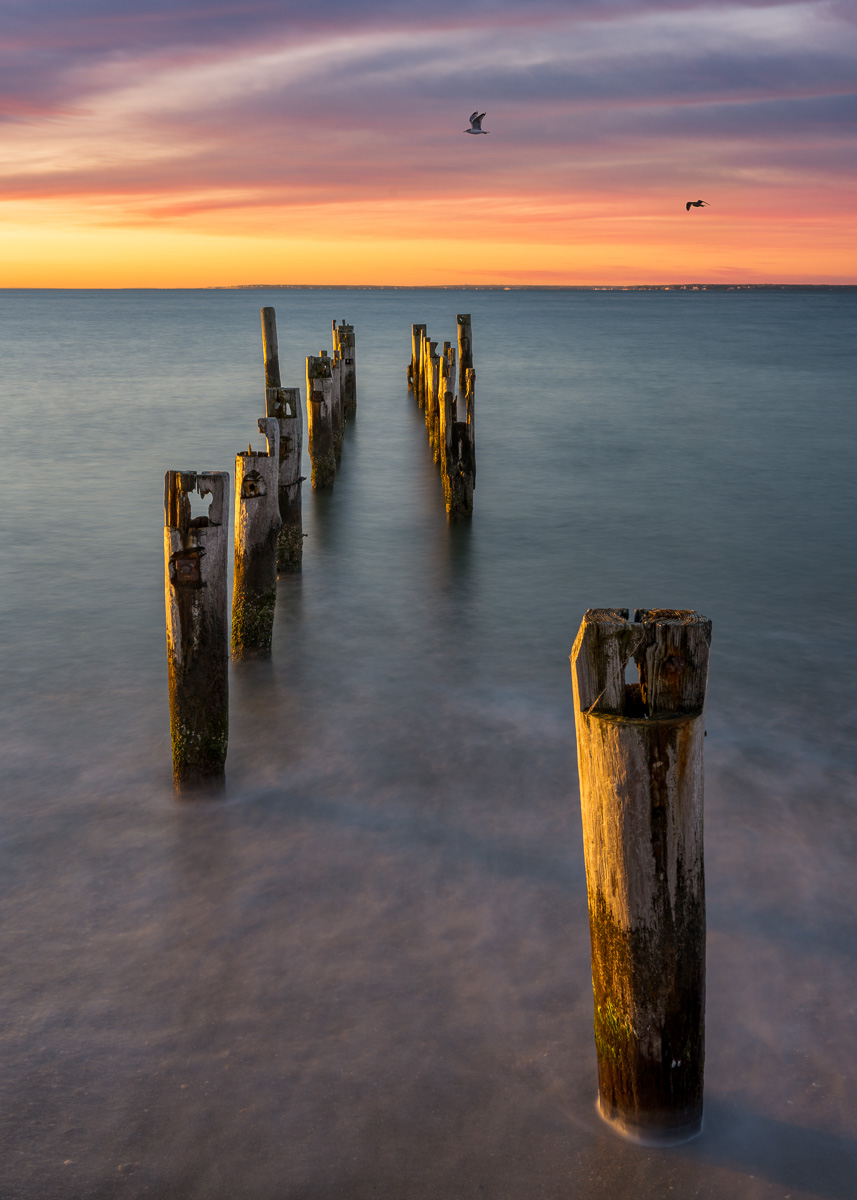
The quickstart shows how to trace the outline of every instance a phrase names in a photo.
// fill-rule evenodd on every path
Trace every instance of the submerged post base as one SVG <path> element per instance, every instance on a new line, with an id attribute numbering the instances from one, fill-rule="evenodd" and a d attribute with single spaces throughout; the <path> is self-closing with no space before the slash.
<path id="1" fill-rule="evenodd" d="M 200 800 L 217 799 L 222 797 L 226 787 L 225 773 L 218 775 L 202 777 L 195 777 L 191 779 L 178 779 L 174 777 L 174 792 L 177 800 Z"/>
<path id="2" fill-rule="evenodd" d="M 654 1118 L 649 1122 L 630 1121 L 614 1106 L 604 1104 L 599 1093 L 595 1107 L 600 1117 L 618 1135 L 635 1144 L 654 1147 L 660 1146 L 664 1147 L 680 1145 L 693 1139 L 701 1133 L 703 1124 L 702 1114 L 681 1125 L 659 1122 Z"/>

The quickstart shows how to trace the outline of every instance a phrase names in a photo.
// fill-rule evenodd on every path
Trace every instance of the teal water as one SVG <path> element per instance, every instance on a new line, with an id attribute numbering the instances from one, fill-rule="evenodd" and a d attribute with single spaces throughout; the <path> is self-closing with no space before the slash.
<path id="1" fill-rule="evenodd" d="M 853 638 L 857 291 L 352 290 L 0 292 L 0 418 L 5 457 L 0 514 L 2 856 L 4 1197 L 363 1197 L 744 1196 L 852 1198 L 857 1170 L 855 655 Z M 588 939 L 568 656 L 583 610 L 600 605 L 694 607 L 714 620 L 706 741 L 706 845 L 709 930 L 706 1125 L 702 1138 L 677 1151 L 644 1151 L 617 1141 L 596 1119 Z M 305 355 L 329 346 L 331 317 L 356 325 L 359 407 L 332 495 L 305 494 L 304 575 L 280 581 L 273 662 L 233 667 L 227 797 L 214 805 L 177 806 L 171 794 L 162 579 L 162 477 L 167 468 L 233 468 L 264 407 L 258 308 L 276 306 L 284 384 L 303 384 Z M 449 529 L 420 414 L 404 388 L 412 321 L 426 321 L 433 339 L 453 338 L 457 311 L 473 314 L 479 475 L 472 526 Z"/>

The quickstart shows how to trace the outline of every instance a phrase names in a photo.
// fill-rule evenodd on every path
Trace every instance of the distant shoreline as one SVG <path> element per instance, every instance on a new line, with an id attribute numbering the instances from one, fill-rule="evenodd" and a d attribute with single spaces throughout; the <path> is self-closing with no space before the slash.
<path id="1" fill-rule="evenodd" d="M 279 290 L 310 291 L 451 291 L 455 292 L 470 291 L 560 292 L 564 291 L 587 292 L 747 291 L 824 292 L 846 292 L 857 291 L 857 283 L 848 284 L 706 283 L 572 285 L 568 284 L 543 285 L 535 284 L 451 284 L 447 285 L 345 284 L 317 284 L 250 283 L 244 284 L 161 286 L 156 285 L 103 287 L 0 286 L 0 292 L 35 291 L 92 291 L 187 291 L 242 290 L 274 291 Z"/>
<path id="2" fill-rule="evenodd" d="M 492 284 L 427 285 L 364 285 L 256 284 L 210 285 L 205 290 L 305 290 L 382 290 L 492 291 L 649 291 L 704 290 L 729 291 L 736 290 L 822 290 L 857 290 L 857 284 L 807 284 L 745 283 L 732 285 L 717 283 L 677 283 L 673 284 L 584 285 Z"/>

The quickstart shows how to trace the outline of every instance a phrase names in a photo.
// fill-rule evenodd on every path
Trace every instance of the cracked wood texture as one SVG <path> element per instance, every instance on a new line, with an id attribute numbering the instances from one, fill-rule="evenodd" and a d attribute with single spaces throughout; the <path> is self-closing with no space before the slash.
<path id="1" fill-rule="evenodd" d="M 266 435 L 267 451 L 254 452 L 250 449 L 237 455 L 235 481 L 235 529 L 232 619 L 232 653 L 234 658 L 270 656 L 276 599 L 278 535 L 281 527 L 279 504 L 279 420 L 265 417 L 258 420 L 259 430 Z"/>
<path id="2" fill-rule="evenodd" d="M 705 923 L 703 851 L 703 715 L 711 634 L 711 621 L 689 610 L 637 610 L 631 622 L 627 609 L 591 609 L 585 614 L 571 657 L 591 938 L 595 1034 L 601 1115 L 624 1135 L 647 1143 L 679 1142 L 700 1132 L 702 1118 L 704 1053 Z M 640 673 L 640 684 L 625 685 L 625 665 L 633 658 Z"/>
<path id="3" fill-rule="evenodd" d="M 228 636 L 227 557 L 229 472 L 167 471 L 165 477 L 165 524 L 164 533 L 166 622 L 169 678 L 169 695 L 174 787 L 179 796 L 223 786 L 228 737 Z M 190 496 L 194 493 L 212 498 L 207 515 L 192 518 Z"/>

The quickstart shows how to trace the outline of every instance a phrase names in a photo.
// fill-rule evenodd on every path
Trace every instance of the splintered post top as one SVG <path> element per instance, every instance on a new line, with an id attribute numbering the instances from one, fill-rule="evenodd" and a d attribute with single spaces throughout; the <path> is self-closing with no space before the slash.
<path id="1" fill-rule="evenodd" d="M 631 622 L 628 609 L 588 609 L 576 638 L 571 658 L 576 705 L 582 714 L 605 714 L 643 720 L 699 715 L 704 707 L 712 626 L 709 619 L 691 610 L 657 609 L 637 609 Z M 625 685 L 625 667 L 632 657 L 639 671 L 640 685 Z"/>
<path id="2" fill-rule="evenodd" d="M 229 473 L 224 471 L 195 472 L 191 471 L 166 471 L 165 476 L 164 502 L 165 506 L 165 527 L 185 532 L 194 527 L 218 526 L 223 525 L 229 488 Z M 192 518 L 190 497 L 195 491 L 200 497 L 210 494 L 212 498 L 208 516 Z"/>

